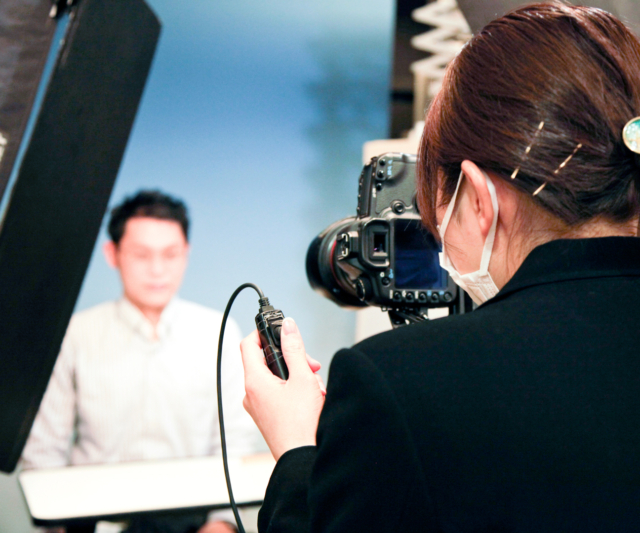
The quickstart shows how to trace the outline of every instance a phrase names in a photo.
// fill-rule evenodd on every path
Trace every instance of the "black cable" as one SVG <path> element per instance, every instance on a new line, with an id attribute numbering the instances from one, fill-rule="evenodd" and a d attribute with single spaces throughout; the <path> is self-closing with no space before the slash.
<path id="1" fill-rule="evenodd" d="M 259 287 L 251 283 L 245 283 L 235 290 L 228 302 L 222 320 L 218 344 L 217 361 L 217 391 L 218 411 L 222 456 L 225 476 L 231 507 L 235 518 L 239 533 L 245 533 L 233 495 L 230 478 L 228 465 L 226 441 L 225 435 L 223 415 L 222 396 L 221 368 L 223 340 L 227 319 L 233 303 L 235 299 L 241 291 L 247 288 L 252 288 L 258 293 L 261 300 L 265 298 L 263 293 Z"/>

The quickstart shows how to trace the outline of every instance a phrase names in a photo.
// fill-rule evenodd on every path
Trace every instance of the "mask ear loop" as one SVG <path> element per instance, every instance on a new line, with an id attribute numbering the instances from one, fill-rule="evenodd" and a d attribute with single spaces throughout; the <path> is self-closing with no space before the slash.
<path id="1" fill-rule="evenodd" d="M 494 212 L 493 221 L 483 247 L 483 252 L 481 258 L 480 270 L 487 273 L 495 238 L 499 209 L 496 190 L 494 185 L 491 179 L 485 171 L 480 170 L 485 178 L 490 195 Z M 445 252 L 445 234 L 454 210 L 455 204 L 464 173 L 461 170 L 457 185 L 440 227 L 440 236 L 442 243 L 442 250 L 441 254 L 447 264 L 451 263 L 448 256 Z"/>
<path id="2" fill-rule="evenodd" d="M 481 258 L 480 270 L 484 272 L 488 272 L 488 268 L 492 253 L 497 225 L 499 209 L 496 189 L 491 179 L 485 171 L 481 169 L 481 171 L 485 178 L 490 195 L 494 212 L 492 223 L 483 248 L 483 252 Z"/>
<path id="3" fill-rule="evenodd" d="M 445 213 L 442 223 L 439 228 L 440 238 L 442 242 L 442 253 L 444 253 L 445 243 L 445 234 L 454 209 L 457 196 L 462 181 L 463 175 L 463 171 L 461 171 L 459 175 L 458 181 L 454 193 Z"/>

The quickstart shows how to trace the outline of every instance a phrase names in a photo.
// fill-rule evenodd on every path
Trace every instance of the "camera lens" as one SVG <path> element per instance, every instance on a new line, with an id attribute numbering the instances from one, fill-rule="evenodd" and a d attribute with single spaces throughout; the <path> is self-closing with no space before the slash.
<path id="1" fill-rule="evenodd" d="M 342 251 L 337 238 L 341 234 L 348 234 L 350 226 L 354 222 L 354 218 L 350 217 L 336 222 L 327 228 L 312 241 L 307 252 L 306 262 L 307 278 L 312 288 L 341 306 L 352 307 L 364 307 L 368 304 L 361 301 L 356 294 L 356 290 L 348 275 L 339 265 L 343 262 L 338 259 Z"/>

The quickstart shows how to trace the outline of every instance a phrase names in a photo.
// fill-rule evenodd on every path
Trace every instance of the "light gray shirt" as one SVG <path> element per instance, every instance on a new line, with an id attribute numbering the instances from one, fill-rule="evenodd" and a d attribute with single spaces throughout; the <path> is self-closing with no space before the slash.
<path id="1" fill-rule="evenodd" d="M 216 352 L 222 314 L 197 304 L 174 298 L 162 313 L 154 340 L 153 325 L 126 299 L 105 303 L 72 316 L 55 368 L 23 453 L 23 468 L 39 468 L 59 466 L 202 456 L 221 453 L 216 398 Z M 229 319 L 225 332 L 222 373 L 226 437 L 230 455 L 245 455 L 255 452 L 258 441 L 256 426 L 242 407 L 244 392 L 243 371 L 239 346 L 241 335 L 237 324 Z"/>

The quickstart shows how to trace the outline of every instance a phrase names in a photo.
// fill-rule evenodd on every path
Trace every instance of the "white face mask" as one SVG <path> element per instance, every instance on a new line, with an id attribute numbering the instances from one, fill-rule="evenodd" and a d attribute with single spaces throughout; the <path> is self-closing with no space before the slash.
<path id="1" fill-rule="evenodd" d="M 465 274 L 460 274 L 453 265 L 447 253 L 444 237 L 454 209 L 457 196 L 463 176 L 463 172 L 461 172 L 454 194 L 445 213 L 442 223 L 439 228 L 439 232 L 442 243 L 442 251 L 439 255 L 440 266 L 447 271 L 455 283 L 469 294 L 473 301 L 478 305 L 482 304 L 497 294 L 499 290 L 488 271 L 495 235 L 498 217 L 498 204 L 496 190 L 488 175 L 483 170 L 482 172 L 486 179 L 488 188 L 491 198 L 494 214 L 492 224 L 485 242 L 482 253 L 480 267 L 477 271 Z"/>

